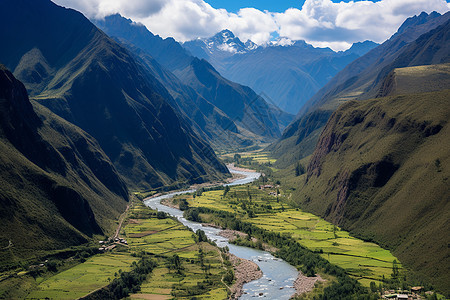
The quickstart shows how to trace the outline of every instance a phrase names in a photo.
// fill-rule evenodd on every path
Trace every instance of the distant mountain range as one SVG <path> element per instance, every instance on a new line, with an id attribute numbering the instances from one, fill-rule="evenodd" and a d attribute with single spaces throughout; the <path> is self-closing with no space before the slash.
<path id="1" fill-rule="evenodd" d="M 275 43 L 259 47 L 249 40 L 245 44 L 229 30 L 223 30 L 211 38 L 201 39 L 186 42 L 182 45 L 195 56 L 205 59 L 211 63 L 224 77 L 242 84 L 247 85 L 284 110 L 290 113 L 296 114 L 306 101 L 312 96 L 338 72 L 355 59 L 377 46 L 374 42 L 368 41 L 356 43 L 348 50 L 344 52 L 335 52 L 328 48 L 316 48 L 303 41 L 292 41 L 285 44 Z"/>
<path id="2" fill-rule="evenodd" d="M 104 20 L 95 20 L 96 24 L 105 32 L 127 46 L 129 50 L 142 59 L 143 64 L 159 79 L 170 92 L 175 100 L 174 105 L 178 108 L 194 122 L 194 126 L 201 135 L 220 148 L 224 146 L 249 146 L 256 140 L 269 141 L 279 137 L 283 128 L 292 120 L 292 116 L 271 105 L 249 88 L 230 81 L 224 78 L 206 61 L 193 56 L 172 38 L 163 39 L 154 35 L 142 25 L 133 22 L 118 15 L 107 16 Z"/>

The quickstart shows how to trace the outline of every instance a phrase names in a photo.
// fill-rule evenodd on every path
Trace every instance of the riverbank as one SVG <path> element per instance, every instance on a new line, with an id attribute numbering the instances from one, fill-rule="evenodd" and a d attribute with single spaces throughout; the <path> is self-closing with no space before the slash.
<path id="1" fill-rule="evenodd" d="M 311 292 L 314 288 L 316 282 L 326 282 L 318 273 L 315 277 L 306 277 L 303 273 L 299 271 L 296 279 L 293 284 L 293 286 L 296 291 L 292 296 L 293 297 L 298 296 L 305 293 Z M 221 236 L 227 238 L 230 242 L 238 238 L 238 237 L 245 238 L 248 236 L 247 234 L 236 230 L 225 229 L 217 234 Z M 263 244 L 265 249 L 263 250 L 273 253 L 278 249 Z M 252 237 L 252 241 L 254 242 L 258 241 Z"/>
<path id="2" fill-rule="evenodd" d="M 259 268 L 257 264 L 251 261 L 241 258 L 240 258 L 235 255 L 228 253 L 227 255 L 234 268 L 235 279 L 235 283 L 231 287 L 231 294 L 230 299 L 237 299 L 243 295 L 243 288 L 244 284 L 258 279 L 263 276 L 263 272 Z"/>
<path id="3" fill-rule="evenodd" d="M 305 293 L 311 292 L 314 289 L 316 282 L 323 282 L 327 281 L 323 279 L 320 275 L 316 274 L 316 277 L 309 277 L 305 276 L 300 270 L 298 276 L 294 282 L 294 287 L 296 291 L 296 293 L 291 297 L 299 296 Z"/>

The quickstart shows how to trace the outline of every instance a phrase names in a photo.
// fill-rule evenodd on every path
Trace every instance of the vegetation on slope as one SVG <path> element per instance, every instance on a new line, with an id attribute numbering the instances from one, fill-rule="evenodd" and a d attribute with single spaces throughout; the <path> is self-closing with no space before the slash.
<path id="1" fill-rule="evenodd" d="M 85 18 L 81 13 L 60 7 L 48 0 L 32 1 L 28 0 L 8 1 L 0 3 L 0 26 L 13 28 L 0 33 L 4 46 L 0 51 L 0 58 L 10 69 L 14 69 L 25 83 L 34 99 L 62 117 L 78 126 L 93 136 L 99 143 L 129 186 L 136 188 L 148 188 L 177 182 L 185 184 L 223 177 L 227 170 L 218 160 L 209 145 L 195 134 L 188 123 L 168 104 L 173 101 L 167 90 L 150 73 L 137 63 L 132 54 L 108 37 Z"/>
<path id="2" fill-rule="evenodd" d="M 114 219 L 125 207 L 128 196 L 127 188 L 108 158 L 94 139 L 77 127 L 63 120 L 36 103 L 32 106 L 23 85 L 6 69 L 0 68 L 0 187 L 0 198 L 2 209 L 2 222 L 0 222 L 0 265 L 3 270 L 27 262 L 22 259 L 33 259 L 44 255 L 47 251 L 59 249 L 85 242 L 94 235 L 107 233 L 112 230 Z"/>
<path id="3" fill-rule="evenodd" d="M 318 138 L 323 129 L 328 117 L 342 104 L 348 101 L 373 98 L 380 95 L 384 87 L 382 85 L 388 74 L 396 68 L 429 64 L 449 62 L 448 49 L 448 33 L 450 13 L 442 15 L 435 13 L 423 14 L 407 19 L 397 32 L 390 39 L 350 64 L 340 72 L 327 84 L 312 97 L 299 112 L 296 120 L 289 125 L 280 140 L 269 148 L 279 160 L 279 166 L 284 167 L 312 154 Z"/>
<path id="4" fill-rule="evenodd" d="M 448 121 L 450 119 L 449 90 L 437 92 L 393 96 L 358 102 L 349 102 L 334 113 L 324 129 L 307 170 L 295 195 L 295 200 L 301 207 L 320 215 L 344 228 L 369 240 L 373 240 L 393 250 L 401 261 L 448 293 L 449 269 L 450 263 L 447 255 L 450 209 L 449 205 L 450 191 L 448 183 L 449 170 L 450 128 Z M 407 69 L 398 73 L 414 73 Z"/>

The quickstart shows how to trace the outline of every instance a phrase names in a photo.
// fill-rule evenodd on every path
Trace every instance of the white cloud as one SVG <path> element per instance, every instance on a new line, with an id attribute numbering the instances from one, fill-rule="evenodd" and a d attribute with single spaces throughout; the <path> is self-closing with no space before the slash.
<path id="1" fill-rule="evenodd" d="M 209 37 L 223 29 L 229 29 L 245 42 L 248 38 L 258 44 L 263 44 L 270 41 L 272 32 L 277 32 L 280 36 L 294 40 L 301 39 L 316 46 L 323 47 L 327 46 L 336 50 L 342 50 L 349 47 L 354 42 L 368 40 L 382 42 L 391 36 L 406 18 L 419 14 L 424 11 L 429 13 L 433 11 L 444 13 L 450 9 L 450 5 L 444 0 L 383 0 L 376 2 L 368 1 L 347 2 L 334 3 L 330 0 L 306 0 L 302 8 L 290 8 L 282 13 L 273 13 L 252 8 L 244 8 L 236 13 L 230 13 L 223 9 L 215 9 L 202 0 L 53 0 L 58 4 L 80 10 L 91 18 L 101 18 L 109 14 L 118 13 L 135 21 L 143 23 L 151 31 L 164 37 L 173 37 L 179 41 L 184 41 L 194 39 L 198 37 Z"/>

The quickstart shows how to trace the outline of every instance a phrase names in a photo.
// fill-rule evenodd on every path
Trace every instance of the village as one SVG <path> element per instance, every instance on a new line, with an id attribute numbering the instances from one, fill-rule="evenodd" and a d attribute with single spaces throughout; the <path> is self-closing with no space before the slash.
<path id="1" fill-rule="evenodd" d="M 432 291 L 425 291 L 424 287 L 420 286 L 415 286 L 417 287 L 411 287 L 411 289 L 409 290 L 385 290 L 384 295 L 383 294 L 382 299 L 391 299 L 412 300 L 427 299 L 434 294 Z M 435 298 L 430 298 L 433 299 Z"/>

